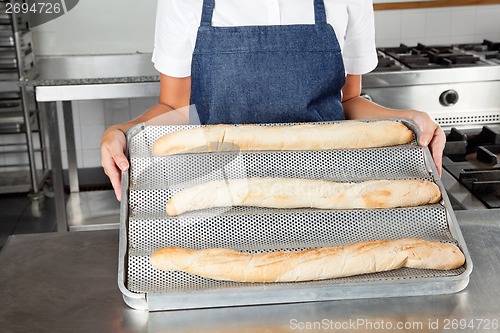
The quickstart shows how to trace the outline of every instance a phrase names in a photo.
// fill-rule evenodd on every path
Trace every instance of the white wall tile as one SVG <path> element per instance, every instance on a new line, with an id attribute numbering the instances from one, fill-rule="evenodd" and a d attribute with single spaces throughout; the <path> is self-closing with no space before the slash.
<path id="1" fill-rule="evenodd" d="M 451 37 L 448 35 L 444 36 L 426 36 L 424 40 L 424 44 L 429 45 L 451 44 Z"/>
<path id="2" fill-rule="evenodd" d="M 478 6 L 476 13 L 476 34 L 496 34 L 500 37 L 500 5 L 496 6 Z"/>
<path id="3" fill-rule="evenodd" d="M 74 113 L 77 113 L 73 115 L 74 119 L 79 119 L 79 114 L 80 105 L 81 101 L 72 101 L 71 104 L 72 109 Z"/>
<path id="4" fill-rule="evenodd" d="M 452 35 L 450 38 L 450 43 L 455 44 L 462 44 L 478 42 L 476 41 L 476 37 L 473 33 L 472 35 Z"/>
<path id="5" fill-rule="evenodd" d="M 99 125 L 81 125 L 81 133 L 82 143 L 81 150 L 91 149 L 95 149 L 100 147 L 100 143 L 105 129 L 104 123 Z"/>
<path id="6" fill-rule="evenodd" d="M 406 39 L 413 38 L 421 38 L 425 36 L 426 32 L 426 15 L 425 11 L 421 10 L 410 10 L 406 11 L 403 11 L 401 15 L 401 38 L 404 43 L 408 43 Z"/>
<path id="7" fill-rule="evenodd" d="M 104 124 L 104 105 L 103 100 L 84 100 L 77 102 L 78 106 L 78 118 L 81 125 L 87 125 Z"/>
<path id="8" fill-rule="evenodd" d="M 82 163 L 81 167 L 84 168 L 88 168 L 97 167 L 101 166 L 100 153 L 100 149 L 89 149 L 82 151 Z"/>
<path id="9" fill-rule="evenodd" d="M 383 47 L 390 47 L 397 46 L 401 43 L 401 39 L 400 38 L 390 39 L 380 38 L 376 40 L 376 45 L 378 48 Z"/>
<path id="10" fill-rule="evenodd" d="M 158 98 L 153 98 L 147 97 L 145 98 L 133 98 L 129 100 L 130 104 L 130 114 L 131 118 L 135 118 L 141 115 L 146 111 L 152 107 L 158 104 Z"/>
<path id="11" fill-rule="evenodd" d="M 104 117 L 104 125 L 107 127 L 114 124 L 121 123 L 127 121 L 131 119 L 130 112 L 130 106 L 129 99 L 111 99 L 107 100 L 104 100 L 104 110 L 105 108 Z"/>
<path id="12" fill-rule="evenodd" d="M 82 148 L 82 138 L 81 129 L 82 123 L 80 119 L 82 116 L 79 109 L 80 102 L 79 101 L 75 102 L 74 102 L 72 107 L 73 109 L 73 117 L 74 127 L 73 127 L 75 139 L 75 146 L 77 150 L 81 150 Z"/>
<path id="13" fill-rule="evenodd" d="M 426 32 L 426 37 L 445 36 L 450 36 L 451 30 L 451 9 L 449 8 L 430 9 L 426 14 L 426 26 L 425 24 Z"/>
<path id="14" fill-rule="evenodd" d="M 390 10 L 388 11 L 379 11 L 375 12 L 375 31 L 377 38 L 384 39 L 401 39 L 401 10 Z"/>
<path id="15" fill-rule="evenodd" d="M 401 44 L 402 43 L 408 46 L 415 46 L 419 43 L 423 43 L 423 42 L 425 39 L 425 37 L 420 36 L 418 37 L 412 37 L 402 38 Z"/>
<path id="16" fill-rule="evenodd" d="M 473 35 L 475 31 L 476 21 L 476 8 L 460 7 L 451 9 L 451 36 L 458 36 Z"/>

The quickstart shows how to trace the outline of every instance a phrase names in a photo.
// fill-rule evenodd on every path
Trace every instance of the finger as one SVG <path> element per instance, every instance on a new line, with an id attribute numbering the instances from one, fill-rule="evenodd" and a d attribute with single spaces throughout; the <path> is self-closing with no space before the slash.
<path id="1" fill-rule="evenodd" d="M 115 143 L 107 147 L 114 162 L 122 172 L 129 168 L 129 163 L 127 158 L 124 153 L 123 149 L 125 149 L 119 143 Z"/>
<path id="2" fill-rule="evenodd" d="M 442 130 L 438 127 L 436 130 L 435 135 L 431 143 L 429 148 L 431 152 L 434 161 L 439 175 L 441 175 L 442 169 L 442 161 L 443 151 L 445 146 L 446 138 Z"/>
<path id="3" fill-rule="evenodd" d="M 420 145 L 425 147 L 429 145 L 429 144 L 432 140 L 434 136 L 434 131 L 430 131 L 425 129 L 426 128 L 422 128 L 422 133 L 420 137 L 419 143 Z"/>
<path id="4" fill-rule="evenodd" d="M 433 152 L 432 154 L 434 162 L 435 162 L 436 168 L 438 172 L 438 175 L 441 176 L 442 174 L 442 153 L 440 152 Z"/>
<path id="5" fill-rule="evenodd" d="M 105 173 L 109 178 L 115 192 L 115 196 L 119 202 L 121 199 L 121 170 L 116 166 L 115 162 L 110 155 L 109 151 L 105 148 L 103 148 L 101 154 L 101 163 Z"/>
<path id="6" fill-rule="evenodd" d="M 108 171 L 107 174 L 110 180 L 115 193 L 115 195 L 118 201 L 122 200 L 121 199 L 121 171 L 120 171 L 116 168 L 113 169 L 115 170 Z"/>
<path id="7" fill-rule="evenodd" d="M 112 185 L 114 190 L 116 199 L 119 201 L 121 201 L 121 196 L 122 192 L 120 191 L 122 190 L 121 185 L 121 177 L 119 177 L 117 181 L 112 181 Z"/>
<path id="8" fill-rule="evenodd" d="M 105 165 L 103 162 L 103 166 L 105 174 L 109 177 L 110 181 L 115 193 L 115 195 L 118 201 L 122 200 L 121 199 L 121 171 L 114 164 L 112 165 Z"/>

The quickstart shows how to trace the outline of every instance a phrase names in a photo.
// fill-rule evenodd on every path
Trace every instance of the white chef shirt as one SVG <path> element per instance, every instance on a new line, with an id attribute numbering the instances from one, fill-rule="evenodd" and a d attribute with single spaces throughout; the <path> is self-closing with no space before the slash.
<path id="1" fill-rule="evenodd" d="M 174 77 L 186 77 L 191 75 L 191 61 L 201 17 L 201 12 L 203 0 L 158 0 L 154 48 L 152 60 L 156 69 L 163 74 Z M 374 19 L 372 0 L 324 0 L 328 23 L 333 26 L 342 51 L 346 74 L 366 74 L 375 68 L 378 62 L 375 46 Z M 212 24 L 214 26 L 280 25 L 303 24 L 314 24 L 314 15 L 313 0 L 216 0 Z"/>

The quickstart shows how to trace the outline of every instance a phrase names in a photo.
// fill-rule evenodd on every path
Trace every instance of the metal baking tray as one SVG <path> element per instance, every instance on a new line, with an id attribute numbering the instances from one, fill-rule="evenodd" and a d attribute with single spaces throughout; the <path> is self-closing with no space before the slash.
<path id="1" fill-rule="evenodd" d="M 381 297 L 444 294 L 460 291 L 467 286 L 472 268 L 472 262 L 445 190 L 438 175 L 428 149 L 416 144 L 420 133 L 414 123 L 397 119 L 415 132 L 412 143 L 391 147 L 367 149 L 310 151 L 248 151 L 182 154 L 163 157 L 156 157 L 150 150 L 157 138 L 168 133 L 201 125 L 162 126 L 136 125 L 127 134 L 130 170 L 123 173 L 122 190 L 118 283 L 125 302 L 132 308 L 152 311 L 181 309 Z M 450 271 L 407 269 L 312 282 L 280 283 L 242 283 L 212 280 L 180 272 L 167 272 L 153 269 L 148 258 L 158 247 L 177 246 L 199 249 L 214 247 L 230 248 L 243 252 L 258 252 L 280 250 L 297 250 L 314 247 L 344 245 L 355 242 L 382 239 L 394 239 L 412 237 L 456 243 L 467 258 L 464 266 Z M 192 185 L 218 179 L 266 176 L 315 178 L 336 181 L 361 181 L 375 179 L 423 179 L 433 181 L 440 187 L 444 199 L 438 204 L 407 208 L 359 210 L 274 209 L 246 207 L 217 208 L 187 213 L 176 217 L 169 217 L 165 211 L 166 202 L 174 193 Z"/>

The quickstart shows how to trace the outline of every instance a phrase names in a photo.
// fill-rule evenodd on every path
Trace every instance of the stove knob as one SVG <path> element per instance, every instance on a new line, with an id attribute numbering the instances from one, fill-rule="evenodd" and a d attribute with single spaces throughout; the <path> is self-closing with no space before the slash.
<path id="1" fill-rule="evenodd" d="M 450 106 L 455 105 L 458 101 L 459 97 L 458 93 L 454 90 L 450 89 L 445 91 L 440 95 L 439 100 L 440 104 L 444 106 Z"/>

